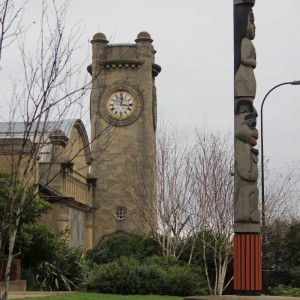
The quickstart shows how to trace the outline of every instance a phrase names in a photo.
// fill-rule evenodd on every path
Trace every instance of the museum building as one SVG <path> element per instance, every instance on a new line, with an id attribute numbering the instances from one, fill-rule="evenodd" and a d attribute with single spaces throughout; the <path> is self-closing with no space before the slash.
<path id="1" fill-rule="evenodd" d="M 155 161 L 157 105 L 155 79 L 161 70 L 154 60 L 155 52 L 150 35 L 146 32 L 140 32 L 133 44 L 109 44 L 104 34 L 96 33 L 91 41 L 93 50 L 92 64 L 87 68 L 92 78 L 92 84 L 90 102 L 91 135 L 89 140 L 86 128 L 80 119 L 66 119 L 58 121 L 36 122 L 29 124 L 25 122 L 0 122 L 0 171 L 10 174 L 18 167 L 18 174 L 22 174 L 22 170 L 28 161 L 34 159 L 30 181 L 38 191 L 39 197 L 50 202 L 52 208 L 40 219 L 51 228 L 59 230 L 70 230 L 69 246 L 80 246 L 85 250 L 90 249 L 104 237 L 119 231 L 141 233 L 145 226 L 143 219 L 131 204 L 126 194 L 119 184 L 129 174 L 123 153 L 127 151 L 133 154 L 143 172 L 152 178 L 149 182 L 155 182 Z M 149 188 L 152 196 L 148 201 L 152 210 L 152 219 L 156 219 L 155 187 L 153 183 Z M 137 185 L 148 184 L 141 177 L 131 184 Z M 145 199 L 140 199 L 142 205 Z M 32 156 L 33 152 L 39 155 Z"/>

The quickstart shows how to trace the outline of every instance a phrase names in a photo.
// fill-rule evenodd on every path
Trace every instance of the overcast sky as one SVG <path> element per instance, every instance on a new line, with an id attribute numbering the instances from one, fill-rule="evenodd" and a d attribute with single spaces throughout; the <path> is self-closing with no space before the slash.
<path id="1" fill-rule="evenodd" d="M 233 130 L 233 9 L 232 0 L 87 0 L 73 0 L 68 15 L 68 25 L 80 21 L 86 26 L 80 42 L 84 45 L 82 53 L 89 54 L 91 63 L 91 45 L 88 41 L 99 31 L 105 34 L 110 43 L 133 43 L 140 31 L 148 31 L 154 40 L 153 45 L 157 51 L 156 63 L 162 66 L 162 71 L 157 78 L 158 110 L 159 115 L 177 122 L 179 126 L 191 129 L 204 123 L 218 131 Z M 255 73 L 257 84 L 257 94 L 254 103 L 259 113 L 263 96 L 276 84 L 287 81 L 300 80 L 300 0 L 257 0 L 254 9 L 256 28 L 256 37 L 253 42 L 257 53 L 257 66 Z M 285 86 L 277 89 L 268 97 L 264 110 L 264 135 L 265 155 L 270 158 L 272 168 L 282 169 L 285 163 L 291 163 L 300 159 L 300 86 Z M 14 54 L 7 53 L 6 63 L 1 66 L 1 80 L 8 75 L 13 66 Z M 37 7 L 40 0 L 30 0 L 26 13 L 26 18 L 34 20 L 38 14 Z M 84 103 L 89 104 L 89 96 Z"/>

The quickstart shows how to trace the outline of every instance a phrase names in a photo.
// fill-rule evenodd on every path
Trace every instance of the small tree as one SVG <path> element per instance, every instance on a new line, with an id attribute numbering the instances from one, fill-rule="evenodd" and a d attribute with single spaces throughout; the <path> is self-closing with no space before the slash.
<path id="1" fill-rule="evenodd" d="M 221 294 L 233 278 L 226 278 L 228 264 L 232 259 L 232 255 L 233 189 L 233 178 L 230 174 L 232 166 L 232 158 L 231 147 L 228 136 L 213 133 L 204 129 L 195 131 L 195 142 L 193 143 L 180 131 L 163 127 L 157 132 L 156 172 L 157 188 L 156 198 L 157 202 L 157 220 L 153 220 L 153 217 L 145 220 L 151 229 L 152 236 L 160 243 L 164 255 L 180 259 L 183 255 L 190 265 L 197 262 L 201 258 L 209 287 L 212 294 Z M 147 192 L 142 185 L 133 185 L 129 182 L 136 182 L 132 176 L 146 180 L 145 172 L 139 169 L 139 163 L 133 158 L 129 164 L 128 180 L 125 185 L 126 191 L 130 195 L 135 206 L 147 211 Z M 213 257 L 213 269 L 209 263 L 208 256 Z M 197 248 L 198 244 L 201 237 L 201 249 Z"/>
<path id="2" fill-rule="evenodd" d="M 203 258 L 204 268 L 211 294 L 221 294 L 233 278 L 226 278 L 227 270 L 229 264 L 232 259 L 232 236 L 233 232 L 232 228 L 233 220 L 233 178 L 231 174 L 233 163 L 232 147 L 230 141 L 229 135 L 223 135 L 211 132 L 204 128 L 200 131 L 196 131 L 195 156 L 194 164 L 196 169 L 195 178 L 195 184 L 197 188 L 197 199 L 202 221 L 202 233 L 200 233 L 202 249 L 198 249 L 197 254 L 201 253 Z M 208 255 L 213 255 L 213 270 L 209 270 Z M 213 276 L 210 275 L 213 271 Z"/>
<path id="3" fill-rule="evenodd" d="M 23 29 L 22 22 L 22 18 L 25 7 L 28 1 L 24 1 L 22 0 L 18 1 L 10 0 L 2 0 L 0 3 L 0 64 L 2 60 L 2 55 L 3 49 L 10 46 L 14 42 L 18 35 L 22 33 Z"/>
<path id="4" fill-rule="evenodd" d="M 284 173 L 276 173 L 271 176 L 268 168 L 266 173 L 265 196 L 265 220 L 266 226 L 262 228 L 263 242 L 263 269 L 265 270 L 276 269 L 280 260 L 282 260 L 282 255 L 281 251 L 284 250 L 283 241 L 283 237 L 285 236 L 290 224 L 299 218 L 300 214 L 298 198 L 300 197 L 298 187 L 300 178 L 299 173 L 299 164 L 293 163 L 294 164 L 287 167 Z"/>
<path id="5" fill-rule="evenodd" d="M 9 223 L 11 220 L 10 216 L 16 213 L 17 209 L 18 210 L 20 199 L 18 199 L 13 203 L 10 202 L 10 192 L 12 183 L 9 175 L 4 173 L 0 169 L 0 213 L 1 227 L 0 242 L 1 256 L 5 256 L 7 249 L 8 251 L 9 235 L 8 229 L 9 227 Z M 40 199 L 35 194 L 33 186 L 30 186 L 26 194 L 26 202 L 27 208 L 22 215 L 20 219 L 20 226 L 24 225 L 23 224 L 35 222 L 43 213 L 47 212 L 50 207 L 49 203 Z"/>
<path id="6" fill-rule="evenodd" d="M 73 290 L 77 288 L 78 284 L 86 279 L 87 270 L 85 260 L 81 247 L 68 247 L 68 239 L 69 231 L 58 231 L 50 229 L 44 224 L 38 221 L 33 223 L 26 223 L 21 226 L 17 237 L 16 245 L 20 250 L 20 256 L 23 260 L 22 269 L 23 278 L 27 279 L 27 286 L 32 290 Z"/>
<path id="7" fill-rule="evenodd" d="M 4 47 L 3 41 L 11 35 L 17 36 L 18 46 L 20 50 L 24 75 L 24 84 L 14 85 L 14 91 L 11 97 L 10 110 L 7 123 L 8 131 L 2 138 L 3 144 L 13 147 L 12 140 L 17 141 L 19 146 L 18 152 L 8 157 L 6 162 L 10 166 L 9 179 L 11 184 L 8 188 L 8 199 L 9 207 L 6 207 L 6 214 L 1 229 L 1 234 L 8 231 L 8 261 L 6 271 L 6 283 L 4 292 L 1 298 L 6 300 L 8 296 L 9 278 L 11 262 L 14 255 L 14 249 L 17 233 L 20 227 L 22 215 L 38 193 L 37 185 L 40 178 L 36 178 L 39 157 L 41 149 L 47 145 L 47 138 L 46 133 L 49 120 L 55 120 L 57 125 L 53 129 L 54 133 L 69 112 L 76 113 L 82 107 L 76 105 L 88 91 L 89 84 L 81 78 L 81 70 L 86 71 L 82 64 L 75 64 L 72 60 L 73 54 L 78 48 L 78 41 L 82 31 L 79 25 L 73 27 L 66 34 L 66 18 L 70 0 L 60 4 L 56 1 L 41 0 L 41 13 L 39 23 L 40 29 L 33 53 L 30 45 L 26 44 L 26 37 L 31 31 L 22 33 L 19 15 L 26 2 L 22 2 L 21 9 L 16 8 L 15 1 L 2 1 L 0 9 L 2 30 L 0 52 Z M 21 121 L 25 128 L 21 134 L 15 127 L 17 121 Z M 68 158 L 71 162 L 82 149 L 74 149 L 72 157 Z M 28 193 L 32 185 L 34 185 L 32 197 L 28 200 Z M 53 178 L 48 178 L 48 182 L 52 182 Z"/>
<path id="8" fill-rule="evenodd" d="M 268 250 L 263 253 L 263 264 L 266 276 L 266 284 L 265 289 L 270 288 L 280 284 L 290 285 L 294 287 L 300 287 L 299 281 L 300 275 L 300 253 L 299 249 L 300 235 L 300 224 L 299 219 L 287 220 L 277 219 L 272 225 L 272 230 L 266 230 L 267 235 L 265 237 L 266 242 L 265 249 Z"/>
<path id="9" fill-rule="evenodd" d="M 125 191 L 130 197 L 135 208 L 143 213 L 140 214 L 150 230 L 153 238 L 158 241 L 165 257 L 172 256 L 177 259 L 182 259 L 191 264 L 200 265 L 204 271 L 211 294 L 222 294 L 233 279 L 232 272 L 228 272 L 228 268 L 231 266 L 233 257 L 233 160 L 233 147 L 230 135 L 214 132 L 204 127 L 200 130 L 196 130 L 193 142 L 185 135 L 174 129 L 174 126 L 166 127 L 162 126 L 158 131 L 157 136 L 156 165 L 156 177 L 151 184 L 143 184 L 149 182 L 149 178 L 134 157 L 128 158 L 128 175 L 123 184 Z M 266 193 L 268 204 L 266 212 L 267 219 L 271 227 L 278 217 L 284 221 L 298 214 L 292 214 L 294 206 L 290 204 L 297 198 L 294 184 L 298 181 L 295 165 L 286 175 L 277 177 Z M 156 197 L 157 220 L 153 218 L 153 212 L 148 208 L 149 197 Z M 132 184 L 140 181 L 142 184 Z M 146 188 L 150 186 L 150 191 Z"/>
<path id="10" fill-rule="evenodd" d="M 130 198 L 132 205 L 142 219 L 145 225 L 144 234 L 150 234 L 161 246 L 162 252 L 165 257 L 172 256 L 177 259 L 182 255 L 189 242 L 190 235 L 194 232 L 190 225 L 191 225 L 192 214 L 196 215 L 194 210 L 193 174 L 194 170 L 191 153 L 191 148 L 187 141 L 184 141 L 183 132 L 175 130 L 171 131 L 167 127 L 163 127 L 157 131 L 157 137 L 156 156 L 148 156 L 149 165 L 156 165 L 156 176 L 149 176 L 148 171 L 142 169 L 139 161 L 133 155 L 127 156 L 127 162 L 128 176 L 123 179 L 122 187 Z M 153 207 L 153 203 L 157 204 Z"/>

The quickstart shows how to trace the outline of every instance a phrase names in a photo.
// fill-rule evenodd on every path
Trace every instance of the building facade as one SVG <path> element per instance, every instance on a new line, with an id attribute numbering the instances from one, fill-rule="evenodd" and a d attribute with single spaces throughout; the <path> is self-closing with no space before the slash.
<path id="1" fill-rule="evenodd" d="M 90 107 L 91 137 L 89 141 L 86 130 L 81 120 L 75 119 L 32 124 L 29 131 L 23 122 L 0 122 L 0 163 L 2 171 L 12 173 L 17 168 L 25 168 L 27 161 L 32 160 L 32 153 L 38 153 L 31 164 L 34 166 L 30 180 L 39 190 L 39 196 L 52 204 L 52 209 L 41 218 L 50 228 L 60 230 L 70 230 L 69 246 L 81 246 L 85 251 L 99 243 L 102 238 L 118 231 L 144 233 L 148 227 L 146 218 L 156 221 L 155 137 L 157 109 L 155 78 L 161 69 L 154 61 L 155 52 L 150 35 L 146 32 L 140 32 L 134 44 L 109 44 L 104 34 L 100 33 L 95 34 L 92 41 L 93 52 L 92 63 L 87 69 L 92 76 L 92 86 Z M 18 162 L 18 157 L 22 157 L 22 163 Z"/>
<path id="2" fill-rule="evenodd" d="M 1 171 L 12 174 L 16 171 L 22 181 L 23 169 L 28 167 L 28 160 L 33 167 L 32 175 L 28 176 L 31 184 L 35 185 L 38 190 L 40 197 L 48 201 L 52 204 L 50 211 L 42 216 L 42 220 L 49 228 L 62 231 L 68 230 L 70 233 L 69 242 L 70 246 L 80 246 L 84 249 L 91 249 L 93 245 L 92 231 L 93 233 L 93 195 L 96 179 L 92 178 L 89 172 L 89 167 L 92 162 L 89 141 L 85 128 L 80 120 L 72 119 L 74 120 L 64 120 L 60 122 L 48 122 L 39 124 L 39 129 L 34 125 L 24 139 L 25 126 L 23 122 L 8 123 L 4 122 L 0 123 L 0 159 Z M 39 154 L 32 159 L 33 151 Z M 43 137 L 38 137 L 40 133 Z M 18 161 L 20 157 L 22 161 Z"/>

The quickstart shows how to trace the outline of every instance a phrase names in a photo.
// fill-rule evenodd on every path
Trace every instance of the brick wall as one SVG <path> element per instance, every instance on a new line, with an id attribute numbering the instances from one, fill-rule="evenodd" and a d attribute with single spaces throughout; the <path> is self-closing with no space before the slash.
<path id="1" fill-rule="evenodd" d="M 21 260 L 19 259 L 13 259 L 11 267 L 10 281 L 19 280 L 20 280 L 21 274 Z M 6 269 L 7 259 L 0 259 L 0 281 L 5 281 L 5 273 Z"/>

